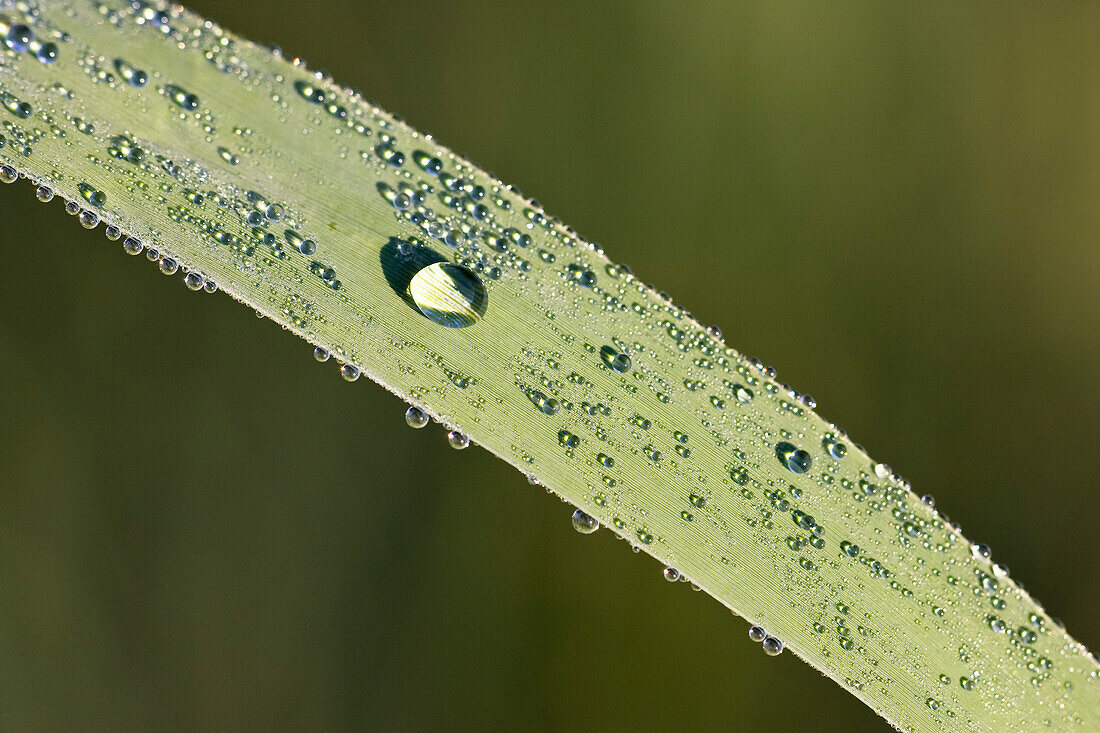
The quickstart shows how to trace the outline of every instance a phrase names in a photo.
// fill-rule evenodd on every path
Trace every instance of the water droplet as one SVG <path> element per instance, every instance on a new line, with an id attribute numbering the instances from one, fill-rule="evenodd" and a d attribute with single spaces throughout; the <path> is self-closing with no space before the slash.
<path id="1" fill-rule="evenodd" d="M 184 278 L 184 283 L 187 288 L 193 291 L 197 291 L 202 289 L 204 285 L 204 280 L 202 276 L 195 272 L 189 272 Z"/>
<path id="2" fill-rule="evenodd" d="M 759 626 L 751 626 L 748 631 L 748 636 L 753 642 L 761 643 L 768 637 L 765 629 Z"/>
<path id="3" fill-rule="evenodd" d="M 314 349 L 313 354 L 315 360 L 322 363 L 327 361 L 330 357 L 329 351 L 323 347 L 318 346 Z"/>
<path id="4" fill-rule="evenodd" d="M 847 446 L 838 440 L 833 436 L 828 436 L 823 440 L 823 445 L 827 453 L 833 458 L 837 460 L 841 460 L 847 456 Z"/>
<path id="5" fill-rule="evenodd" d="M 418 429 L 425 427 L 429 421 L 429 416 L 425 411 L 418 407 L 414 406 L 410 406 L 405 413 L 405 418 L 406 422 L 411 428 Z"/>
<path id="6" fill-rule="evenodd" d="M 343 378 L 344 379 L 349 382 L 354 382 L 360 377 L 360 370 L 355 366 L 349 363 L 341 364 L 340 373 Z"/>
<path id="7" fill-rule="evenodd" d="M 470 269 L 460 265 L 444 262 L 435 262 L 416 273 L 409 285 L 409 294 L 422 314 L 434 322 L 450 328 L 464 328 L 476 324 L 487 312 L 488 293 L 480 278 Z"/>
<path id="8" fill-rule="evenodd" d="M 126 237 L 122 245 L 125 252 L 130 255 L 140 255 L 144 248 L 143 244 L 137 239 L 133 237 Z"/>
<path id="9" fill-rule="evenodd" d="M 783 644 L 779 639 L 769 636 L 763 640 L 762 645 L 764 652 L 770 656 L 778 656 L 783 650 Z"/>
<path id="10" fill-rule="evenodd" d="M 796 474 L 804 474 L 809 470 L 812 464 L 812 458 L 808 452 L 798 448 L 791 443 L 781 442 L 776 445 L 776 454 L 781 463 L 786 466 L 789 470 Z"/>
<path id="11" fill-rule="evenodd" d="M 51 64 L 56 61 L 59 55 L 59 48 L 57 44 L 52 42 L 44 42 L 35 52 L 35 58 L 43 64 Z"/>
<path id="12" fill-rule="evenodd" d="M 6 45 L 14 51 L 19 52 L 23 52 L 27 50 L 34 41 L 36 37 L 34 31 L 24 24 L 13 24 L 8 31 L 4 40 Z"/>
<path id="13" fill-rule="evenodd" d="M 106 202 L 107 198 L 105 193 L 87 184 L 80 184 L 79 189 L 84 199 L 93 206 L 98 207 L 102 207 Z"/>
<path id="14" fill-rule="evenodd" d="M 15 168 L 9 165 L 0 166 L 0 182 L 8 184 L 12 183 L 18 179 L 18 173 Z"/>
<path id="15" fill-rule="evenodd" d="M 629 372 L 632 365 L 632 359 L 625 353 L 617 350 L 610 346 L 605 346 L 601 348 L 601 358 L 605 365 L 617 373 L 622 374 Z"/>
<path id="16" fill-rule="evenodd" d="M 48 202 L 52 200 L 54 196 L 54 192 L 48 187 L 43 185 L 36 188 L 36 198 L 42 202 Z"/>
<path id="17" fill-rule="evenodd" d="M 572 524 L 575 530 L 582 534 L 590 534 L 599 529 L 599 524 L 597 520 L 584 512 L 580 509 L 576 509 L 572 515 Z"/>
<path id="18" fill-rule="evenodd" d="M 453 430 L 447 433 L 448 444 L 455 450 L 462 450 L 468 447 L 470 443 L 470 439 L 463 433 L 457 430 Z"/>
<path id="19" fill-rule="evenodd" d="M 680 572 L 674 568 L 670 567 L 667 567 L 662 570 L 664 579 L 670 582 L 674 582 L 678 581 L 681 577 Z"/>
<path id="20" fill-rule="evenodd" d="M 99 217 L 94 212 L 88 211 L 83 211 L 79 216 L 79 221 L 82 227 L 89 229 L 93 229 L 99 224 Z"/>
<path id="21" fill-rule="evenodd" d="M 606 454 L 601 453 L 596 457 L 600 464 L 607 468 L 612 468 L 614 465 L 614 459 Z"/>
<path id="22" fill-rule="evenodd" d="M 148 82 L 148 74 L 143 70 L 136 68 L 121 58 L 117 58 L 114 62 L 115 67 L 121 77 L 126 80 L 129 84 L 135 88 L 142 88 L 146 86 Z"/>
<path id="23" fill-rule="evenodd" d="M 164 88 L 165 95 L 181 108 L 188 111 L 194 111 L 199 107 L 200 103 L 199 98 L 195 95 L 187 92 L 178 86 L 172 85 L 166 85 Z"/>
<path id="24" fill-rule="evenodd" d="M 580 440 L 577 436 L 566 430 L 561 430 L 558 435 L 559 441 L 560 444 L 569 448 L 576 448 L 579 444 Z"/>
<path id="25" fill-rule="evenodd" d="M 160 272 L 166 275 L 173 275 L 178 271 L 179 267 L 178 262 L 172 258 L 168 257 L 165 257 L 159 260 L 158 267 Z"/>

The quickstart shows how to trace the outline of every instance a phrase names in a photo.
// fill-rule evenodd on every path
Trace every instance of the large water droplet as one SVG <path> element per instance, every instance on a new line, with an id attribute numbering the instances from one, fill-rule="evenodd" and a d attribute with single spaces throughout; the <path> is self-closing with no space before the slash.
<path id="1" fill-rule="evenodd" d="M 470 269 L 460 265 L 444 262 L 437 262 L 423 268 L 414 276 L 409 284 L 409 294 L 421 313 L 436 323 L 451 328 L 464 328 L 474 325 L 484 316 L 487 309 L 488 293 L 480 278 Z"/>
<path id="2" fill-rule="evenodd" d="M 751 640 L 758 643 L 762 642 L 768 637 L 765 629 L 759 626 L 752 626 L 748 631 L 748 635 Z"/>

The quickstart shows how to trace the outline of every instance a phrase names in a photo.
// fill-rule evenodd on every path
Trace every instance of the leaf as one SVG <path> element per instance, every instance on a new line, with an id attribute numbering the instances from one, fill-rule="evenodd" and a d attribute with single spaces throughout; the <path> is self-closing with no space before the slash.
<path id="1" fill-rule="evenodd" d="M 1089 729 L 1099 725 L 1096 662 L 993 562 L 883 464 L 874 461 L 759 362 L 748 359 L 525 197 L 345 89 L 172 6 L 51 2 L 39 12 L 10 11 L 3 74 L 6 180 L 18 171 L 36 180 L 41 198 L 64 195 L 87 227 L 106 223 L 131 254 L 151 253 L 166 273 L 182 267 L 189 286 L 225 291 L 337 358 L 347 379 L 366 374 L 453 429 L 452 446 L 465 447 L 467 435 L 765 630 L 773 650 L 777 639 L 903 729 L 1033 730 L 1044 725 Z"/>

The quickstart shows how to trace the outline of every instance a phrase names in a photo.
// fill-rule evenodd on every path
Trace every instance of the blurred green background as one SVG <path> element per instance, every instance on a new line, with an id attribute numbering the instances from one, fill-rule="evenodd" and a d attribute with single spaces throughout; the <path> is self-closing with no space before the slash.
<path id="1" fill-rule="evenodd" d="M 777 367 L 781 378 L 817 397 L 823 414 L 926 492 L 1093 650 L 1100 646 L 1097 463 L 1100 333 L 1100 5 L 1089 3 L 488 2 L 280 2 L 196 0 L 189 7 L 258 42 L 280 44 L 513 183 L 726 335 L 728 343 Z M 24 182 L 0 191 L 7 241 L 0 253 L 0 633 L 0 727 L 7 729 L 571 729 L 888 730 L 869 709 L 790 654 L 770 659 L 745 637 L 746 625 L 703 594 L 667 586 L 656 564 L 603 533 L 582 538 L 570 529 L 568 508 L 480 449 L 452 452 L 438 427 L 414 433 L 402 421 L 403 404 L 374 384 L 344 384 L 333 364 L 315 364 L 306 345 L 221 295 L 199 297 L 63 214 L 61 204 L 40 205 Z"/>

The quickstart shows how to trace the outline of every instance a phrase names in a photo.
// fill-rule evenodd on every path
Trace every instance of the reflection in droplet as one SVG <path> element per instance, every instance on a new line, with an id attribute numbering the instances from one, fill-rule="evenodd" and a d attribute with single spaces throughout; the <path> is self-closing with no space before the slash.
<path id="1" fill-rule="evenodd" d="M 429 416 L 425 411 L 418 407 L 414 406 L 410 406 L 405 413 L 405 419 L 407 424 L 414 429 L 419 429 L 425 427 L 429 421 Z"/>
<path id="2" fill-rule="evenodd" d="M 437 262 L 420 269 L 409 283 L 409 294 L 421 313 L 436 323 L 451 328 L 464 328 L 476 324 L 486 313 L 488 300 L 487 290 L 478 275 L 465 266 L 444 262 Z"/>
<path id="3" fill-rule="evenodd" d="M 470 443 L 469 437 L 457 430 L 452 430 L 447 435 L 449 446 L 456 450 L 462 450 L 468 447 Z"/>
<path id="4" fill-rule="evenodd" d="M 776 454 L 781 463 L 786 466 L 789 470 L 796 474 L 804 474 L 809 470 L 812 464 L 812 458 L 808 452 L 798 448 L 792 444 L 787 442 L 779 442 L 776 447 Z"/>
<path id="5" fill-rule="evenodd" d="M 575 530 L 582 534 L 590 534 L 594 532 L 599 528 L 599 524 L 597 520 L 584 512 L 580 509 L 576 509 L 572 516 L 572 524 Z"/>

